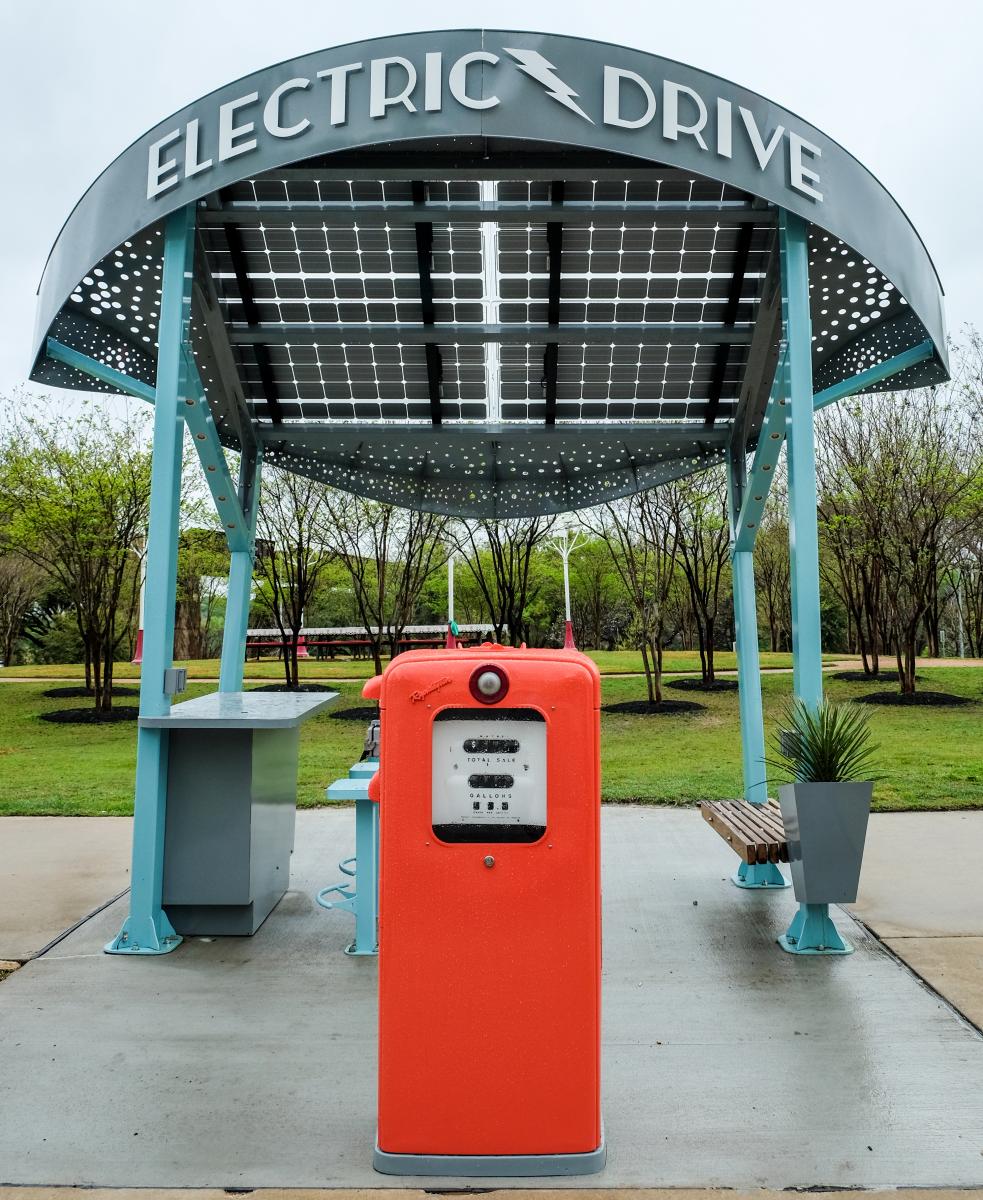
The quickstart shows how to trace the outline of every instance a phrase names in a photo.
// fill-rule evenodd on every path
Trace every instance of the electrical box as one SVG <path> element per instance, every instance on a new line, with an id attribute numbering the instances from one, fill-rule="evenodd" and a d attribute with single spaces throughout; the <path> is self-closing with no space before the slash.
<path id="1" fill-rule="evenodd" d="M 372 790 L 380 799 L 379 1106 L 375 1167 L 384 1173 L 486 1176 L 565 1175 L 597 1171 L 605 1161 L 600 1106 L 599 676 L 592 660 L 574 650 L 514 650 L 488 644 L 468 650 L 415 651 L 399 655 L 363 692 L 381 702 L 380 772 Z"/>

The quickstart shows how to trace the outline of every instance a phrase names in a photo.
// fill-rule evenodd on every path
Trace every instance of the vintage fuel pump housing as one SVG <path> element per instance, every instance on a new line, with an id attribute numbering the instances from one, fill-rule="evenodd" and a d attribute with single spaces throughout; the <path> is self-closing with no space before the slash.
<path id="1" fill-rule="evenodd" d="M 518 650 L 487 644 L 474 649 L 403 652 L 363 691 L 380 702 L 382 722 L 380 769 L 373 791 L 380 800 L 381 831 L 378 1136 L 373 1165 L 383 1173 L 499 1176 L 580 1174 L 600 1170 L 606 1160 L 600 1109 L 601 902 L 599 860 L 599 677 L 595 663 L 575 650 Z"/>

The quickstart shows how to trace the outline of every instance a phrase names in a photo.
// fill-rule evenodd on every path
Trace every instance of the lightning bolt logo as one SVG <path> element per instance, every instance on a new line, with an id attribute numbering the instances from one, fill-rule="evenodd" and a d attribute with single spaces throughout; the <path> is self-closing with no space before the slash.
<path id="1" fill-rule="evenodd" d="M 520 70 L 542 85 L 549 96 L 588 122 L 594 124 L 592 120 L 574 100 L 579 95 L 556 75 L 552 64 L 537 51 L 503 47 L 504 51 L 515 59 Z"/>

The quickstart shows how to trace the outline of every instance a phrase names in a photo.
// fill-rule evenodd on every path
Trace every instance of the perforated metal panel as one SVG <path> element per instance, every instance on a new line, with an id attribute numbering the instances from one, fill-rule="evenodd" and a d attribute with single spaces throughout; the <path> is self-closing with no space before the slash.
<path id="1" fill-rule="evenodd" d="M 440 427 L 352 426 L 321 427 L 309 424 L 284 428 L 282 439 L 272 426 L 264 429 L 265 461 L 339 487 L 395 504 L 466 516 L 508 517 L 571 510 L 597 504 L 701 470 L 724 460 L 727 428 L 694 430 L 639 425 L 579 427 L 571 424 L 550 430 L 530 425 L 478 427 L 448 424 Z"/>
<path id="2" fill-rule="evenodd" d="M 191 346 L 222 441 L 237 448 L 246 423 L 254 424 L 270 462 L 382 500 L 453 513 L 506 516 L 583 507 L 720 462 L 742 393 L 767 273 L 776 269 L 775 212 L 735 189 L 673 169 L 650 169 L 637 179 L 427 179 L 340 179 L 316 164 L 302 165 L 236 183 L 201 206 Z M 826 388 L 924 340 L 926 331 L 895 285 L 856 251 L 815 226 L 809 239 L 815 387 Z M 51 328 L 51 336 L 145 383 L 154 383 L 162 246 L 159 225 L 117 247 L 81 280 Z M 60 363 L 42 360 L 34 377 L 64 386 L 113 391 Z M 931 359 L 908 370 L 894 385 L 933 382 L 942 371 Z"/>

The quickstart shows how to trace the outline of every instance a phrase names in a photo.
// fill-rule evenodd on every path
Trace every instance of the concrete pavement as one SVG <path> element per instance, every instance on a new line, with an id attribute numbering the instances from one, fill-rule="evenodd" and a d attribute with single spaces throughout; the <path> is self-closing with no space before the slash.
<path id="1" fill-rule="evenodd" d="M 38 952 L 54 938 L 129 885 L 132 819 L 119 817 L 1 817 L 0 822 L 0 960 L 26 961 Z"/>
<path id="2" fill-rule="evenodd" d="M 0 1200 L 228 1200 L 228 1191 L 221 1189 L 180 1189 L 0 1187 Z M 487 1190 L 490 1200 L 642 1200 L 723 1200 L 719 1189 L 610 1188 L 574 1189 L 550 1188 L 538 1189 L 510 1188 Z M 391 1200 L 393 1188 L 360 1188 L 312 1189 L 261 1188 L 250 1191 L 253 1200 Z M 864 1200 L 975 1200 L 983 1195 L 983 1191 L 971 1189 L 898 1189 L 889 1191 L 865 1190 Z M 726 1192 L 726 1200 L 789 1200 L 785 1193 L 760 1189 L 749 1191 L 734 1190 Z M 433 1189 L 400 1188 L 400 1200 L 427 1200 L 435 1194 Z M 842 1200 L 842 1192 L 812 1191 L 810 1200 Z"/>
<path id="3" fill-rule="evenodd" d="M 843 913 L 835 919 L 858 950 L 851 958 L 802 960 L 783 954 L 774 943 L 794 909 L 790 894 L 740 892 L 728 882 L 736 859 L 693 811 L 624 807 L 606 807 L 602 816 L 605 922 L 604 1105 L 610 1155 L 605 1173 L 577 1181 L 578 1192 L 614 1187 L 810 1188 L 983 1186 L 983 1039 Z M 341 954 L 352 933 L 348 915 L 316 909 L 311 893 L 337 876 L 336 861 L 351 852 L 352 811 L 301 811 L 290 891 L 253 939 L 192 939 L 164 959 L 125 960 L 100 953 L 126 911 L 118 902 L 1 984 L 0 1182 L 39 1185 L 251 1188 L 378 1187 L 370 1156 L 374 1125 L 376 963 Z M 436 1181 L 443 1188 L 483 1185 L 449 1178 Z"/>
<path id="4" fill-rule="evenodd" d="M 850 909 L 882 939 L 887 946 L 976 1025 L 983 1028 L 983 811 L 891 813 L 872 816 L 858 901 Z"/>

